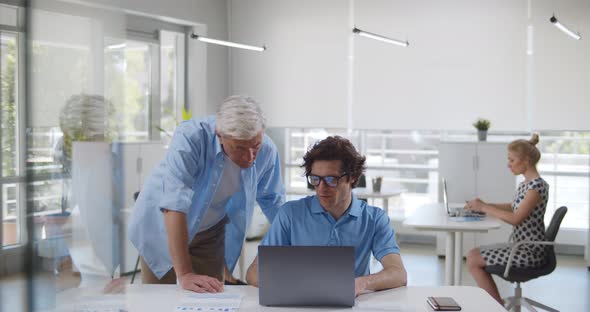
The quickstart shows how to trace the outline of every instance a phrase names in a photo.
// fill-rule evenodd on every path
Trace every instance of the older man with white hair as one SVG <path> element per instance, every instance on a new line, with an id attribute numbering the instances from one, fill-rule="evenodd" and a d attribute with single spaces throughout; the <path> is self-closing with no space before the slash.
<path id="1" fill-rule="evenodd" d="M 177 127 L 165 158 L 149 177 L 137 200 L 129 228 L 129 237 L 141 256 L 142 279 L 144 283 L 174 284 L 178 281 L 182 288 L 198 292 L 219 292 L 223 290 L 224 272 L 232 272 L 239 256 L 252 215 L 255 201 L 259 204 L 267 218 L 272 221 L 284 200 L 284 189 L 281 179 L 279 154 L 271 139 L 264 134 L 265 118 L 257 102 L 253 98 L 242 96 L 228 97 L 219 107 L 216 116 L 200 120 L 190 120 L 182 123 Z"/>

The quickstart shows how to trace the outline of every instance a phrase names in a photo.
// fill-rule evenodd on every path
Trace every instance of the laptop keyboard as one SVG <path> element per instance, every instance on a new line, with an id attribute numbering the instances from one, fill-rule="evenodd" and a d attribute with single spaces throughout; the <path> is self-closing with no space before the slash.
<path id="1" fill-rule="evenodd" d="M 470 210 L 464 210 L 459 213 L 459 216 L 468 217 L 484 217 L 487 215 L 483 212 L 481 212 Z"/>
<path id="2" fill-rule="evenodd" d="M 476 212 L 478 211 L 460 209 L 456 209 L 450 213 L 449 216 L 452 217 L 472 217 L 481 218 L 486 216 L 486 214 L 482 212 Z"/>

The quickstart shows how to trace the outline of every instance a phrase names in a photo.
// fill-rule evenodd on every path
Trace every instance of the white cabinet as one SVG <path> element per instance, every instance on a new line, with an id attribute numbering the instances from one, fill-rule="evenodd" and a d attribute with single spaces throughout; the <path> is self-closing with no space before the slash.
<path id="1" fill-rule="evenodd" d="M 153 169 L 163 158 L 166 150 L 164 145 L 159 142 L 128 143 L 82 142 L 74 142 L 72 161 L 72 194 L 75 207 L 72 217 L 74 230 L 70 250 L 74 262 L 82 274 L 86 273 L 111 276 L 121 263 L 120 272 L 125 273 L 133 270 L 138 253 L 126 236 L 127 221 L 134 204 L 133 194 L 140 190 L 146 178 Z"/>
<path id="2" fill-rule="evenodd" d="M 142 142 L 140 143 L 125 143 L 121 144 L 122 166 L 123 171 L 124 191 L 123 228 L 121 241 L 125 244 L 123 262 L 121 268 L 121 273 L 127 273 L 133 271 L 137 259 L 138 253 L 127 237 L 127 229 L 128 219 L 131 215 L 134 204 L 134 199 L 133 195 L 141 189 L 154 168 L 158 165 L 164 157 L 167 147 L 160 142 Z"/>
<path id="3" fill-rule="evenodd" d="M 516 190 L 516 178 L 507 167 L 507 144 L 492 142 L 442 142 L 439 146 L 439 176 L 447 180 L 447 190 L 450 205 L 464 205 L 465 201 L 478 197 L 487 202 L 498 203 L 506 203 L 511 202 Z M 476 246 L 507 241 L 512 228 L 509 224 L 503 224 L 501 228 L 484 234 L 464 234 L 463 254 Z M 445 236 L 437 233 L 437 254 L 443 255 L 445 248 Z M 442 193 L 439 198 L 442 203 Z"/>

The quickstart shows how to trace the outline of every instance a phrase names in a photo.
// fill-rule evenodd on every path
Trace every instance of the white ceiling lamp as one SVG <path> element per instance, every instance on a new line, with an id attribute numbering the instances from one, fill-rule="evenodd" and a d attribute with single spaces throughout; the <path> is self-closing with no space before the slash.
<path id="1" fill-rule="evenodd" d="M 409 42 L 407 40 L 405 41 L 394 39 L 383 36 L 369 32 L 361 30 L 355 27 L 353 29 L 353 33 L 357 34 L 361 36 L 377 40 L 388 43 L 393 44 L 404 47 L 408 47 L 409 46 Z"/>
<path id="2" fill-rule="evenodd" d="M 574 39 L 578 40 L 582 39 L 581 38 L 580 34 L 573 31 L 568 28 L 557 20 L 557 19 L 554 14 L 550 19 L 550 22 L 556 26 L 559 29 Z"/>
<path id="3" fill-rule="evenodd" d="M 260 52 L 262 52 L 266 50 L 265 46 L 259 47 L 261 46 L 255 46 L 238 43 L 209 38 L 198 35 L 192 33 L 190 38 L 196 39 L 203 42 L 214 44 L 231 47 L 245 49 Z"/>

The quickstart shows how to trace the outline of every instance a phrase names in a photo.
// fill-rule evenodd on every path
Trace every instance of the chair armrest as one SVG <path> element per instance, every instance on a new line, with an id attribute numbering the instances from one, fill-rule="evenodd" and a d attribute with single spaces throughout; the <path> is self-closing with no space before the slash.
<path id="1" fill-rule="evenodd" d="M 507 279 L 509 272 L 511 264 L 512 261 L 516 252 L 521 246 L 526 244 L 539 245 L 555 245 L 555 242 L 547 241 L 521 241 L 513 245 L 510 253 L 509 256 L 503 276 Z"/>

